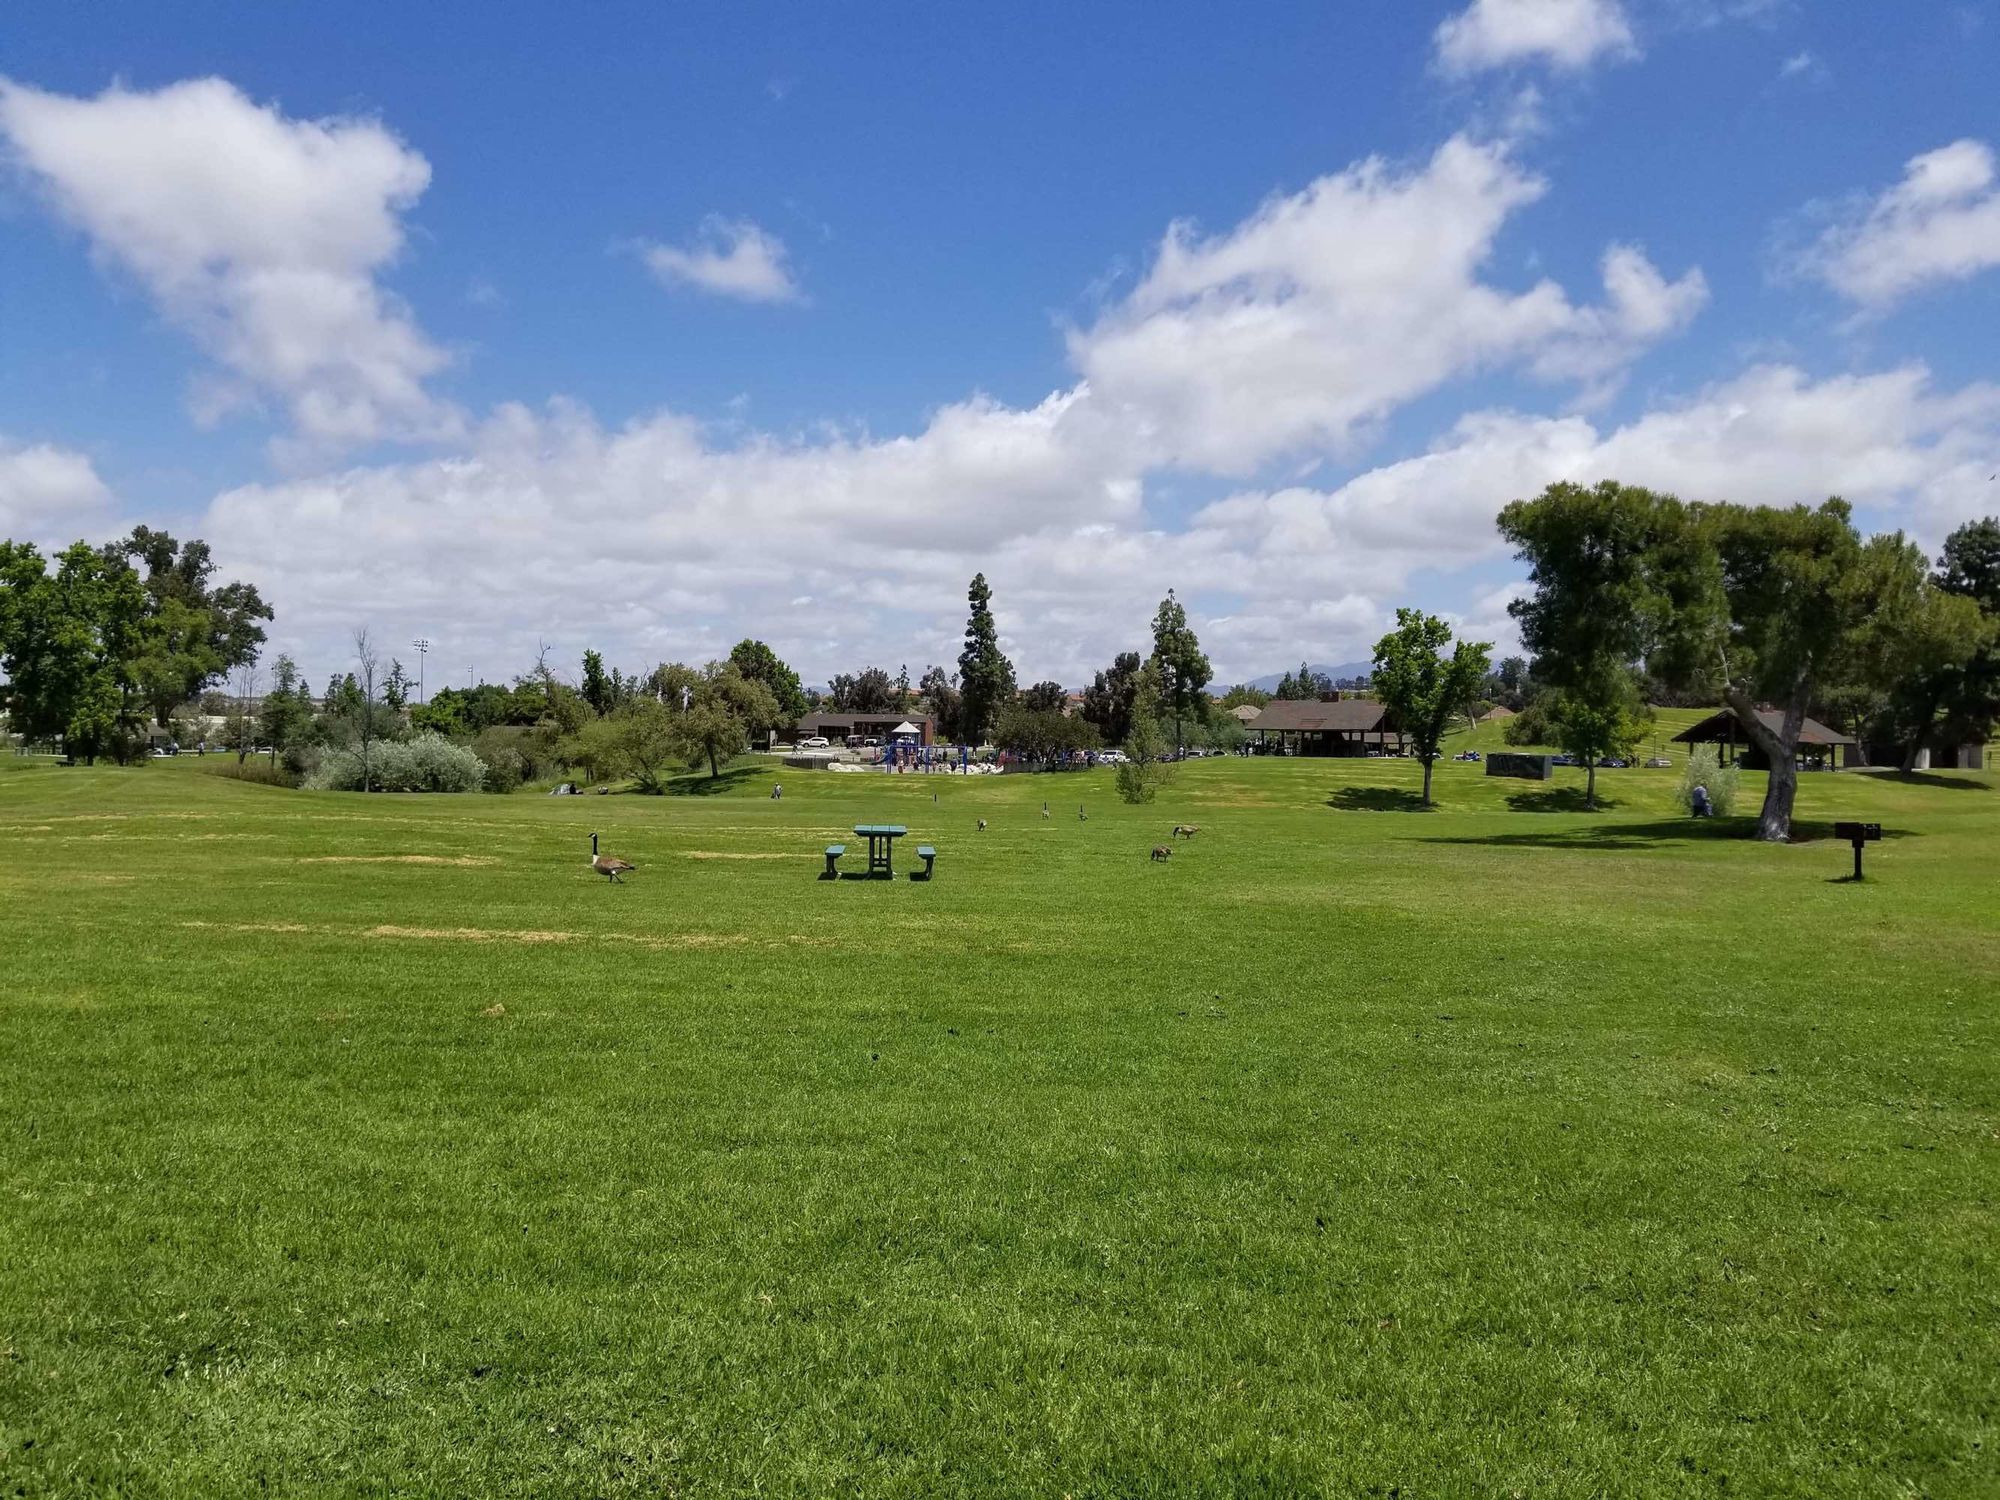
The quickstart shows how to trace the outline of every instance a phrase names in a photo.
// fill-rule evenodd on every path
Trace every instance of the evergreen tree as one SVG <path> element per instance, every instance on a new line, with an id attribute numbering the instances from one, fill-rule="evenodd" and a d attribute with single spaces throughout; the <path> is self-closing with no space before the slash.
<path id="1" fill-rule="evenodd" d="M 1015 683 L 1013 666 L 1000 648 L 991 603 L 991 591 L 982 573 L 975 575 L 968 589 L 969 617 L 959 663 L 961 710 L 961 732 L 965 740 L 974 744 L 982 743 L 999 709 L 1013 694 Z"/>
<path id="2" fill-rule="evenodd" d="M 1213 670 L 1187 620 L 1186 612 L 1171 589 L 1159 607 L 1153 623 L 1154 657 L 1161 683 L 1161 717 L 1173 720 L 1176 752 L 1185 744 L 1184 721 L 1193 717 L 1198 723 L 1206 720 L 1208 702 L 1205 691 Z"/>
<path id="3" fill-rule="evenodd" d="M 611 683 L 605 672 L 601 654 L 594 650 L 586 650 L 583 657 L 580 695 L 596 714 L 608 713 L 613 706 L 613 699 Z"/>

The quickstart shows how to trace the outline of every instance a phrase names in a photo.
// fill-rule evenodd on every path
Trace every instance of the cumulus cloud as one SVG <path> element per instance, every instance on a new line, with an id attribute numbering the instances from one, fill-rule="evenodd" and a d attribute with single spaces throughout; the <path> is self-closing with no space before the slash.
<path id="1" fill-rule="evenodd" d="M 781 240 L 750 221 L 711 216 L 704 220 L 694 240 L 684 247 L 642 241 L 638 249 L 646 266 L 663 284 L 691 286 L 716 295 L 751 302 L 781 303 L 800 300 L 801 292 L 787 265 L 787 252 Z"/>
<path id="2" fill-rule="evenodd" d="M 1985 499 L 1980 458 L 2000 442 L 2000 388 L 1939 392 L 1921 367 L 1814 382 L 1795 368 L 1771 365 L 1609 430 L 1584 419 L 1491 411 L 1464 416 L 1427 452 L 1364 471 L 1334 488 L 1244 489 L 1171 528 L 1147 508 L 1142 461 L 1070 390 L 1023 411 L 977 401 L 946 409 L 914 437 L 717 444 L 698 422 L 668 413 L 609 431 L 579 408 L 507 409 L 480 430 L 466 455 L 233 490 L 214 502 L 204 534 L 228 538 L 232 560 L 285 601 L 284 630 L 331 643 L 360 618 L 438 634 L 438 621 L 510 666 L 530 659 L 537 639 L 620 645 L 629 663 L 723 652 L 742 633 L 760 634 L 813 676 L 871 660 L 918 669 L 955 653 L 967 577 L 978 566 L 994 581 L 1003 639 L 1025 673 L 1079 683 L 1117 651 L 1141 645 L 1146 619 L 1169 583 L 1179 589 L 1223 678 L 1253 675 L 1307 652 L 1329 660 L 1365 653 L 1416 576 L 1499 560 L 1496 511 L 1558 479 L 1620 478 L 1702 498 L 1785 504 L 1838 492 L 1933 541 Z M 1494 631 L 1504 610 L 1473 600 L 1467 625 Z"/>
<path id="3" fill-rule="evenodd" d="M 1878 311 L 1932 285 L 1965 280 L 2000 265 L 2000 199 L 1994 150 L 1982 141 L 1963 139 L 1909 160 L 1901 180 L 1872 201 L 1857 205 L 1822 234 L 1803 258 L 1804 269 L 1865 310 Z"/>
<path id="4" fill-rule="evenodd" d="M 1533 60 L 1567 72 L 1581 70 L 1601 59 L 1620 59 L 1637 55 L 1633 33 L 1619 0 L 1474 0 L 1470 6 L 1440 23 L 1434 35 L 1436 64 L 1448 75 L 1463 76 Z"/>
<path id="5" fill-rule="evenodd" d="M 1512 214 L 1543 196 L 1547 185 L 1515 164 L 1504 147 L 1458 136 L 1420 167 L 1403 173 L 1374 158 L 1267 202 L 1236 229 L 1205 239 L 1185 223 L 1170 228 L 1147 275 L 1125 302 L 1070 338 L 1070 352 L 1097 402 L 1120 413 L 1164 460 L 1236 475 L 1289 451 L 1347 443 L 1371 422 L 1452 379 L 1495 365 L 1520 362 L 1542 377 L 1602 381 L 1655 341 L 1681 328 L 1707 300 L 1699 270 L 1669 283 L 1635 247 L 1614 247 L 1604 258 L 1605 304 L 1579 307 L 1551 280 L 1514 293 L 1481 279 L 1496 237 Z"/>
<path id="6" fill-rule="evenodd" d="M 1488 560 L 1501 548 L 1492 520 L 1504 505 L 1563 479 L 1587 484 L 1610 477 L 1695 498 L 1778 506 L 1841 494 L 1933 539 L 1982 503 L 1980 460 L 2000 443 L 2000 387 L 1978 386 L 1940 394 L 1922 366 L 1814 382 L 1794 366 L 1762 366 L 1605 432 L 1581 416 L 1543 417 L 1500 411 L 1469 413 L 1425 454 L 1369 470 L 1330 492 L 1299 488 L 1236 495 L 1200 511 L 1193 524 L 1254 569 L 1275 575 L 1288 566 L 1335 583 L 1347 582 L 1342 559 L 1363 558 L 1394 579 L 1427 567 L 1448 569 Z"/>
<path id="7" fill-rule="evenodd" d="M 111 495 L 88 456 L 48 444 L 13 445 L 0 438 L 0 539 L 31 540 L 65 544 L 102 519 L 110 505 Z"/>
<path id="8" fill-rule="evenodd" d="M 0 131 L 14 164 L 40 187 L 59 214 L 83 233 L 101 260 L 136 278 L 170 321 L 189 333 L 219 368 L 198 393 L 197 407 L 207 417 L 269 397 L 281 402 L 302 445 L 315 451 L 391 439 L 448 437 L 459 419 L 424 386 L 449 360 L 376 278 L 399 255 L 404 239 L 401 217 L 429 183 L 429 164 L 377 121 L 362 119 L 294 120 L 218 79 L 193 80 L 148 92 L 114 86 L 93 98 L 68 97 L 0 79 Z"/>

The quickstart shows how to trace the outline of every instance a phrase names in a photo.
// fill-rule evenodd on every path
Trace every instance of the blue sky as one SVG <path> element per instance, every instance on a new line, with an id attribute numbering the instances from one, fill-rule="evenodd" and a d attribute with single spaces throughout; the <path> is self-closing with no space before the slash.
<path id="1" fill-rule="evenodd" d="M 1399 603 L 1422 603 L 1507 646 L 1506 599 L 1518 576 L 1489 524 L 1499 506 L 1556 478 L 1620 477 L 1700 496 L 1780 503 L 1845 492 L 1868 522 L 1935 542 L 1959 520 L 2000 510 L 2000 405 L 1989 351 L 2000 320 L 1999 5 L 1728 0 L 1413 0 L 1342 6 L 841 7 L 100 5 L 0 11 L 0 531 L 54 543 L 146 521 L 209 537 L 229 573 L 255 578 L 280 611 L 274 640 L 323 676 L 353 626 L 438 642 L 433 671 L 499 676 L 594 645 L 632 669 L 762 636 L 812 676 L 955 657 L 966 579 L 984 569 L 1021 674 L 1076 683 L 1143 635 L 1160 594 L 1180 590 L 1225 681 L 1312 660 L 1362 658 Z"/>

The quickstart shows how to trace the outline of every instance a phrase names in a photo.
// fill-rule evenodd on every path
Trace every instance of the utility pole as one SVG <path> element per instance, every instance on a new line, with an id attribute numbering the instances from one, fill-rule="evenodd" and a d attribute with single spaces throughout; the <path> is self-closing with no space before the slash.
<path id="1" fill-rule="evenodd" d="M 425 703 L 424 688 L 424 665 L 426 657 L 432 643 L 426 638 L 420 638 L 412 643 L 419 656 L 419 705 Z"/>

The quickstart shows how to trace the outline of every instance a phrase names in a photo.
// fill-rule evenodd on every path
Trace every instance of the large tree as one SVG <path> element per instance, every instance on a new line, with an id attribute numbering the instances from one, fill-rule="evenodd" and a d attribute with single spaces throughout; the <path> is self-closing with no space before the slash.
<path id="1" fill-rule="evenodd" d="M 752 729 L 775 722 L 778 712 L 775 696 L 762 680 L 745 677 L 732 661 L 709 662 L 694 678 L 685 700 L 685 707 L 672 716 L 672 735 L 677 746 L 690 764 L 706 763 L 712 779 L 718 777 L 722 766 L 748 750 Z"/>
<path id="2" fill-rule="evenodd" d="M 1725 504 L 1693 504 L 1632 486 L 1599 485 L 1602 502 L 1563 501 L 1579 533 L 1567 546 L 1601 582 L 1589 599 L 1551 612 L 1551 629 L 1602 632 L 1612 643 L 1606 654 L 1643 651 L 1647 667 L 1662 684 L 1685 693 L 1719 695 L 1771 769 L 1757 836 L 1779 842 L 1789 837 L 1800 729 L 1819 693 L 1866 679 L 1903 600 L 1918 586 L 1921 560 L 1898 533 L 1861 541 L 1844 500 L 1777 509 Z M 1518 505 L 1503 515 L 1503 526 L 1523 515 Z M 1770 724 L 1759 713 L 1768 705 L 1776 711 Z"/>
<path id="3" fill-rule="evenodd" d="M 943 666 L 929 666 L 919 682 L 919 693 L 935 723 L 938 736 L 945 741 L 958 741 L 961 737 L 961 698 L 953 678 Z"/>
<path id="4" fill-rule="evenodd" d="M 1282 701 L 1312 701 L 1332 693 L 1336 686 L 1327 675 L 1313 671 L 1308 663 L 1302 662 L 1296 673 L 1287 673 L 1282 676 L 1272 696 Z"/>
<path id="5" fill-rule="evenodd" d="M 594 712 L 600 715 L 610 712 L 614 705 L 612 680 L 605 670 L 601 653 L 587 648 L 582 659 L 581 696 Z"/>
<path id="6" fill-rule="evenodd" d="M 1064 714 L 1059 709 L 1037 708 L 1024 698 L 1006 705 L 996 719 L 992 736 L 994 744 L 1027 760 L 1042 764 L 1065 759 L 1073 752 L 1095 748 L 1099 742 L 1096 727 L 1085 720 Z"/>
<path id="7" fill-rule="evenodd" d="M 1142 658 L 1138 652 L 1123 652 L 1118 655 L 1110 668 L 1097 672 L 1091 685 L 1084 690 L 1080 715 L 1096 726 L 1105 744 L 1122 745 L 1131 732 L 1138 681 L 1142 666 Z"/>
<path id="8" fill-rule="evenodd" d="M 30 740 L 61 738 L 67 754 L 93 762 L 102 753 L 124 754 L 136 744 L 137 662 L 142 646 L 147 595 L 135 571 L 120 557 L 77 542 L 57 556 L 52 574 L 35 546 L 0 542 L 0 671 L 5 674 L 4 705 L 15 730 Z"/>
<path id="9" fill-rule="evenodd" d="M 1061 713 L 1067 704 L 1067 691 L 1058 683 L 1052 680 L 1045 680 L 1031 685 L 1021 694 L 1021 702 L 1029 711 Z"/>
<path id="10" fill-rule="evenodd" d="M 1655 496 L 1608 481 L 1589 488 L 1565 482 L 1552 485 L 1536 500 L 1511 503 L 1499 516 L 1499 531 L 1528 566 L 1532 593 L 1509 604 L 1523 643 L 1533 655 L 1531 675 L 1550 690 L 1540 702 L 1552 737 L 1587 768 L 1586 806 L 1595 808 L 1595 773 L 1600 760 L 1630 750 L 1648 720 L 1635 681 L 1635 667 L 1648 650 L 1649 624 L 1659 613 L 1652 586 Z M 1523 675 L 1518 657 L 1503 662 L 1503 676 L 1518 685 Z"/>
<path id="11" fill-rule="evenodd" d="M 1161 686 L 1161 718 L 1173 720 L 1176 751 L 1184 745 L 1183 724 L 1188 717 L 1204 723 L 1209 705 L 1205 690 L 1212 674 L 1211 666 L 1188 622 L 1185 610 L 1171 588 L 1157 609 L 1153 624 L 1153 659 L 1159 671 Z"/>
<path id="12" fill-rule="evenodd" d="M 272 764 L 276 764 L 279 757 L 303 743 L 311 727 L 312 705 L 303 680 L 292 658 L 280 653 L 274 668 L 274 682 L 263 698 L 259 712 L 258 735 L 269 748 Z"/>
<path id="13" fill-rule="evenodd" d="M 1688 654 L 1699 646 L 1711 654 L 1713 677 L 1745 733 L 1770 764 L 1766 796 L 1759 815 L 1758 838 L 1787 841 L 1796 790 L 1799 734 L 1819 685 L 1852 680 L 1858 655 L 1869 649 L 1882 601 L 1907 588 L 1920 561 L 1899 533 L 1860 540 L 1845 502 L 1835 497 L 1816 507 L 1800 505 L 1781 510 L 1727 505 L 1703 506 L 1694 518 L 1691 543 L 1670 533 L 1666 577 L 1674 600 L 1668 653 L 1678 668 L 1667 676 L 1706 675 L 1701 662 Z M 1777 710 L 1776 726 L 1764 724 L 1757 711 L 1766 702 Z"/>
<path id="14" fill-rule="evenodd" d="M 885 713 L 901 711 L 901 705 L 895 679 L 882 668 L 870 666 L 857 673 L 836 675 L 829 681 L 829 705 L 834 710 L 851 713 Z"/>
<path id="15" fill-rule="evenodd" d="M 261 624 L 274 616 L 253 585 L 240 582 L 214 584 L 214 564 L 208 544 L 198 538 L 181 544 L 167 532 L 140 525 L 126 538 L 103 548 L 105 557 L 138 569 L 146 595 L 145 618 L 133 669 L 138 691 L 155 720 L 163 729 L 175 709 L 239 668 L 254 661 L 267 638 Z"/>
<path id="16" fill-rule="evenodd" d="M 991 607 L 991 591 L 982 573 L 976 574 L 968 589 L 969 616 L 959 663 L 962 736 L 972 745 L 982 743 L 1000 707 L 1012 696 L 1015 685 L 1014 667 L 999 646 L 996 623 Z"/>
<path id="17" fill-rule="evenodd" d="M 758 728 L 775 728 L 794 724 L 809 711 L 798 673 L 776 655 L 772 648 L 760 640 L 746 638 L 731 649 L 729 660 L 744 678 L 761 682 L 770 690 L 777 705 L 777 717 L 773 724 Z"/>
<path id="18" fill-rule="evenodd" d="M 1996 722 L 2000 722 L 2000 519 L 1990 517 L 1961 526 L 1946 539 L 1932 583 L 1947 594 L 1972 600 L 1981 611 L 1983 643 L 1967 657 L 1941 707 L 1939 736 L 1949 744 L 1986 743 L 1992 736 Z"/>
<path id="19" fill-rule="evenodd" d="M 1408 608 L 1397 609 L 1397 629 L 1381 638 L 1374 650 L 1372 681 L 1381 702 L 1392 713 L 1423 766 L 1423 803 L 1432 803 L 1432 772 L 1442 738 L 1453 714 L 1467 701 L 1488 669 L 1489 643 L 1454 642 L 1451 628 L 1442 620 Z M 1449 657 L 1442 654 L 1447 646 L 1452 647 Z"/>

